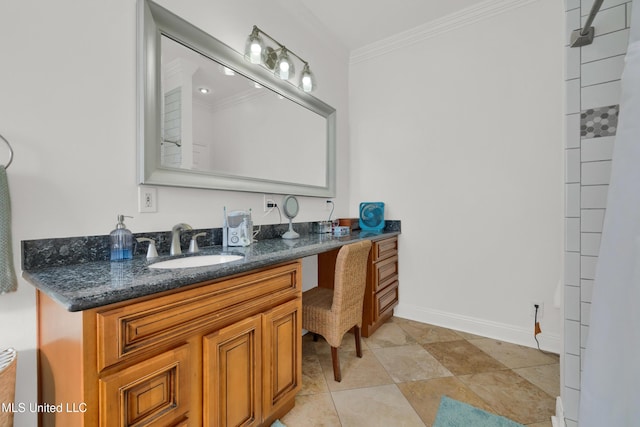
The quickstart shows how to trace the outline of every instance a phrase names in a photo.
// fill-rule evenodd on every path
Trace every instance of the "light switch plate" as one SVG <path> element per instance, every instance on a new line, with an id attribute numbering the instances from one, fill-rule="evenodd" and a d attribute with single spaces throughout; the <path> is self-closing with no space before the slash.
<path id="1" fill-rule="evenodd" d="M 157 189 L 153 187 L 139 186 L 138 203 L 139 204 L 138 208 L 140 213 L 150 213 L 157 212 Z"/>

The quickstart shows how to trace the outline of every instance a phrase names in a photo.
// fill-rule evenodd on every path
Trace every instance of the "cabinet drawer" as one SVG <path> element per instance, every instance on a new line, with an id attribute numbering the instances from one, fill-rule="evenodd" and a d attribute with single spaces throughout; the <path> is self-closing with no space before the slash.
<path id="1" fill-rule="evenodd" d="M 189 404 L 189 379 L 190 375 L 189 362 L 189 348 L 187 344 L 173 350 L 168 351 L 141 363 L 132 366 L 120 372 L 107 376 L 99 381 L 99 390 L 101 406 L 100 426 L 149 426 L 184 425 L 184 420 Z"/>
<path id="2" fill-rule="evenodd" d="M 397 255 L 398 251 L 398 241 L 397 237 L 390 238 L 373 242 L 372 257 L 373 262 L 387 258 L 394 255 Z"/>
<path id="3" fill-rule="evenodd" d="M 383 260 L 373 264 L 373 288 L 375 292 L 386 287 L 398 279 L 398 255 Z"/>
<path id="4" fill-rule="evenodd" d="M 385 312 L 393 309 L 398 303 L 398 290 L 399 282 L 395 281 L 389 286 L 385 289 L 376 294 L 376 305 L 375 310 L 376 318 L 379 318 L 383 316 Z"/>
<path id="5" fill-rule="evenodd" d="M 193 331 L 224 326 L 300 295 L 301 291 L 300 264 L 296 262 L 250 274 L 157 298 L 128 305 L 97 313 L 98 339 L 98 370 L 102 369 L 143 351 L 155 348 L 159 345 L 179 340 Z"/>

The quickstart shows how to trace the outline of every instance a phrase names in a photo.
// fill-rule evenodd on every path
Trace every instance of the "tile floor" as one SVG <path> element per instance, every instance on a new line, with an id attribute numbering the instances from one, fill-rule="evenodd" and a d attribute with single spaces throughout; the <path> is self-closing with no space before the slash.
<path id="1" fill-rule="evenodd" d="M 342 383 L 334 382 L 329 345 L 322 339 L 314 343 L 309 333 L 303 339 L 303 387 L 296 399 L 296 406 L 281 420 L 287 427 L 334 426 L 346 427 L 399 426 L 433 426 L 441 396 L 445 395 L 508 418 L 528 426 L 539 427 L 552 427 L 550 417 L 555 413 L 555 397 L 559 395 L 559 356 L 530 348 L 430 325 L 394 317 L 368 338 L 363 338 L 363 358 L 356 358 L 353 334 L 347 334 L 339 351 L 342 373 Z"/>

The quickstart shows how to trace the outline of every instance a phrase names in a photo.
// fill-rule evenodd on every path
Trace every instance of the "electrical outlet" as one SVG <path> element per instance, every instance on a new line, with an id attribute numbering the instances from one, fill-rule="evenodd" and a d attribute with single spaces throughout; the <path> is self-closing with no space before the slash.
<path id="1" fill-rule="evenodd" d="M 139 186 L 138 201 L 138 209 L 140 213 L 148 213 L 157 212 L 157 189 L 152 187 Z"/>
<path id="2" fill-rule="evenodd" d="M 542 320 L 542 319 L 544 315 L 544 303 L 535 301 L 530 303 L 530 317 L 534 318 L 535 316 L 536 318 L 536 309 L 535 305 L 538 305 L 537 318 L 538 321 Z"/>
<path id="3" fill-rule="evenodd" d="M 276 203 L 272 196 L 267 196 L 267 194 L 263 195 L 263 204 L 264 212 L 270 212 L 276 205 Z"/>
<path id="4" fill-rule="evenodd" d="M 325 203 L 325 210 L 328 211 L 332 210 L 334 207 L 334 202 L 332 200 L 328 199 L 327 199 Z"/>

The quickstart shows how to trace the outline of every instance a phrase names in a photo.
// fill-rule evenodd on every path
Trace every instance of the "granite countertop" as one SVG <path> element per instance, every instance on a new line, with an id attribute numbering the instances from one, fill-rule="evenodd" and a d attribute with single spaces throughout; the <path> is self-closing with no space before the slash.
<path id="1" fill-rule="evenodd" d="M 165 291 L 178 289 L 185 286 L 246 272 L 256 269 L 325 252 L 353 242 L 365 239 L 376 240 L 398 235 L 399 231 L 387 231 L 380 233 L 361 232 L 357 231 L 348 236 L 337 237 L 327 234 L 314 234 L 302 235 L 299 239 L 289 240 L 275 238 L 258 241 L 247 247 L 230 247 L 214 246 L 203 248 L 195 255 L 184 254 L 180 256 L 194 256 L 226 253 L 244 255 L 242 260 L 211 266 L 177 269 L 148 269 L 149 264 L 177 257 L 163 256 L 147 261 L 145 256 L 135 256 L 133 260 L 120 262 L 100 261 L 69 265 L 23 270 L 23 277 L 29 282 L 70 311 L 81 311 Z"/>

